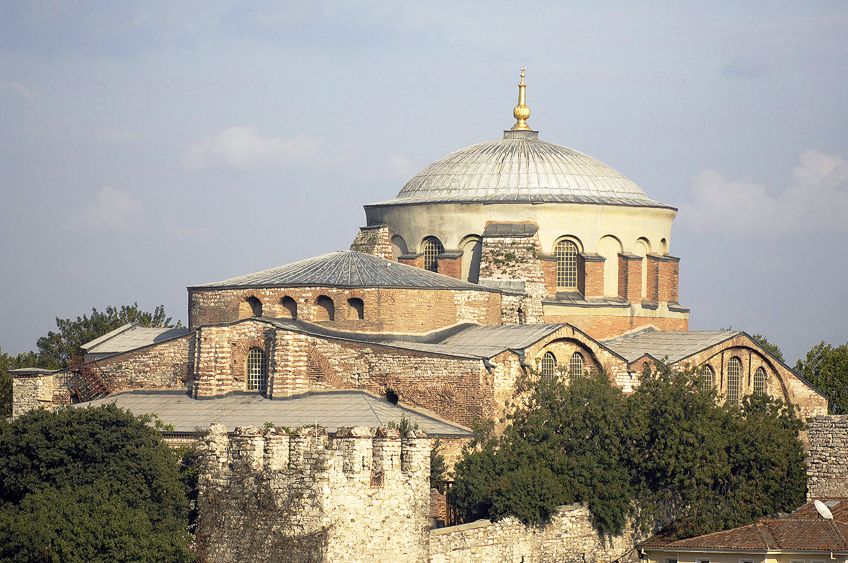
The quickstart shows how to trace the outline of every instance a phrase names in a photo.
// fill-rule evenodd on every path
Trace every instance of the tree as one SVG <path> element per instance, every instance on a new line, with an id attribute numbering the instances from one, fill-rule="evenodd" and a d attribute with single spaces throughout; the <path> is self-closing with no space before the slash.
<path id="1" fill-rule="evenodd" d="M 810 349 L 804 359 L 798 360 L 795 369 L 814 385 L 829 397 L 829 409 L 832 414 L 848 414 L 848 343 L 835 347 L 822 341 Z"/>
<path id="2" fill-rule="evenodd" d="M 456 478 L 452 496 L 459 512 L 465 520 L 484 518 L 498 519 L 511 515 L 528 524 L 539 526 L 547 523 L 561 505 L 581 500 L 589 505 L 594 524 L 601 533 L 616 534 L 622 530 L 630 510 L 631 482 L 625 458 L 628 454 L 626 421 L 621 415 L 625 406 L 621 391 L 607 382 L 603 373 L 576 379 L 568 387 L 558 380 L 543 379 L 536 385 L 532 385 L 526 406 L 516 410 L 511 424 L 500 438 L 481 437 L 473 449 L 468 449 L 456 467 Z"/>
<path id="3" fill-rule="evenodd" d="M 0 427 L 0 556 L 3 560 L 74 561 L 186 561 L 191 559 L 188 547 L 188 505 L 174 455 L 145 418 L 138 418 L 112 405 L 98 408 L 79 409 L 67 408 L 52 412 L 34 411 Z"/>
<path id="4" fill-rule="evenodd" d="M 758 333 L 750 336 L 751 338 L 782 362 L 786 363 L 782 351 L 779 346 L 770 342 L 766 337 Z"/>
<path id="5" fill-rule="evenodd" d="M 717 404 L 715 389 L 703 389 L 694 371 L 676 371 L 661 363 L 657 370 L 645 376 L 637 390 L 629 397 L 628 428 L 631 432 L 636 454 L 631 458 L 640 523 L 649 527 L 658 526 L 674 537 L 689 537 L 745 524 L 767 514 L 792 510 L 805 501 L 806 483 L 803 448 L 797 436 L 803 425 L 782 402 L 768 397 L 745 397 L 741 406 Z"/>
<path id="6" fill-rule="evenodd" d="M 102 312 L 93 307 L 90 315 L 83 315 L 73 319 L 56 318 L 58 332 L 51 331 L 45 336 L 38 339 L 37 343 L 39 367 L 58 369 L 65 368 L 80 362 L 82 353 L 81 346 L 86 343 L 128 323 L 135 323 L 147 327 L 173 327 L 171 317 L 167 316 L 162 305 L 157 306 L 152 313 L 139 310 L 138 303 L 129 306 L 125 305 L 120 307 L 109 306 Z"/>
<path id="7" fill-rule="evenodd" d="M 548 522 L 560 505 L 577 501 L 587 503 L 596 530 L 605 535 L 620 533 L 630 517 L 642 530 L 661 529 L 673 537 L 689 537 L 747 523 L 765 514 L 792 510 L 804 502 L 806 486 L 803 448 L 797 436 L 802 424 L 782 402 L 766 397 L 746 397 L 741 406 L 718 404 L 715 390 L 703 389 L 694 371 L 676 371 L 661 363 L 656 371 L 646 371 L 637 390 L 627 397 L 602 374 L 577 379 L 569 383 L 541 381 L 530 386 L 527 400 L 516 411 L 501 438 L 482 436 L 467 450 L 457 465 L 453 496 L 457 510 L 463 519 L 516 517 L 527 524 L 542 525 Z"/>

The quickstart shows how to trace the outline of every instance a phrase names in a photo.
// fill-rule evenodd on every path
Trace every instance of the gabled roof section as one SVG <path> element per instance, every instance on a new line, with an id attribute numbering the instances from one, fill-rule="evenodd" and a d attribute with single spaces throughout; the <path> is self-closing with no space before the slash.
<path id="1" fill-rule="evenodd" d="M 394 404 L 366 392 L 357 390 L 311 392 L 280 399 L 268 399 L 258 394 L 237 393 L 205 399 L 193 399 L 181 391 L 131 391 L 118 393 L 93 401 L 76 405 L 81 407 L 114 404 L 137 415 L 154 414 L 164 423 L 173 427 L 174 432 L 205 432 L 212 423 L 224 424 L 230 432 L 237 426 L 263 426 L 267 421 L 279 426 L 296 427 L 315 424 L 324 427 L 331 433 L 342 427 L 362 426 L 381 427 L 391 422 L 400 423 L 402 418 L 406 418 L 430 436 L 471 437 L 472 433 L 468 428 L 442 419 L 429 410 Z"/>
<path id="2" fill-rule="evenodd" d="M 88 354 L 116 354 L 132 350 L 182 336 L 188 333 L 189 329 L 185 327 L 140 327 L 133 323 L 129 323 L 81 346 Z"/>
<path id="3" fill-rule="evenodd" d="M 334 330 L 324 325 L 319 325 L 299 320 L 255 318 L 251 320 L 262 320 L 284 329 L 297 331 L 315 336 L 367 343 L 435 354 L 484 360 L 491 358 L 507 350 L 521 351 L 567 325 L 563 324 L 487 325 L 463 324 L 421 335 L 368 333 Z"/>
<path id="4" fill-rule="evenodd" d="M 412 266 L 402 264 L 373 255 L 352 251 L 339 251 L 273 268 L 220 281 L 189 287 L 189 289 L 230 289 L 260 287 L 330 287 L 353 288 L 394 288 L 470 290 L 496 292 L 498 290 L 481 286 Z"/>
<path id="5" fill-rule="evenodd" d="M 668 358 L 669 362 L 674 363 L 710 347 L 718 344 L 741 333 L 737 331 L 724 330 L 712 331 L 659 331 L 652 327 L 648 327 L 610 339 L 602 341 L 603 344 L 625 358 L 628 362 L 632 362 L 647 354 L 659 359 Z"/>

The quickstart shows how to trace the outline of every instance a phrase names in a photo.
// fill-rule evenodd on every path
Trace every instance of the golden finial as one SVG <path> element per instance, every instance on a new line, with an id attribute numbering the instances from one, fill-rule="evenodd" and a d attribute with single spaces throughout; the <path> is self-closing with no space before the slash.
<path id="1" fill-rule="evenodd" d="M 512 130 L 531 130 L 526 121 L 529 119 L 531 113 L 529 108 L 526 104 L 526 100 L 525 67 L 521 67 L 519 87 L 518 104 L 514 107 L 513 114 L 516 119 L 516 122 L 512 128 Z"/>

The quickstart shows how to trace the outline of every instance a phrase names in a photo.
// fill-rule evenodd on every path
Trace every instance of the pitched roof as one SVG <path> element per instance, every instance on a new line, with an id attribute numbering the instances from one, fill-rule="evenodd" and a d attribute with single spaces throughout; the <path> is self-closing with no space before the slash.
<path id="1" fill-rule="evenodd" d="M 339 251 L 224 280 L 193 286 L 188 289 L 272 287 L 328 287 L 359 288 L 364 287 L 465 290 L 492 291 L 496 290 L 372 255 L 353 251 Z"/>
<path id="2" fill-rule="evenodd" d="M 280 399 L 268 399 L 258 394 L 238 393 L 206 399 L 193 399 L 181 391 L 131 391 L 113 394 L 101 399 L 76 405 L 81 407 L 114 404 L 137 415 L 156 414 L 162 422 L 173 427 L 175 432 L 189 432 L 204 431 L 213 423 L 224 424 L 230 432 L 237 426 L 263 426 L 267 421 L 279 426 L 295 427 L 316 424 L 334 433 L 339 427 L 365 426 L 380 427 L 392 422 L 399 423 L 404 416 L 430 436 L 470 437 L 472 433 L 468 428 L 442 419 L 428 410 L 396 405 L 363 391 L 345 390 L 341 391 L 313 392 Z"/>
<path id="3" fill-rule="evenodd" d="M 673 363 L 692 355 L 700 351 L 720 343 L 741 333 L 737 331 L 724 330 L 712 331 L 659 331 L 651 327 L 602 341 L 603 344 L 625 358 L 630 362 L 635 361 L 647 353 L 659 360 L 667 357 L 669 362 Z"/>
<path id="4" fill-rule="evenodd" d="M 90 354 L 113 354 L 120 353 L 185 335 L 190 331 L 185 327 L 141 327 L 131 322 L 100 337 L 82 345 L 81 348 Z"/>
<path id="5" fill-rule="evenodd" d="M 781 550 L 790 552 L 795 551 L 823 551 L 848 552 L 848 524 L 844 519 L 848 511 L 848 506 L 834 513 L 834 520 L 826 519 L 820 516 L 814 506 L 812 501 L 790 514 L 780 517 L 763 518 L 752 524 L 731 529 L 680 540 L 670 541 L 660 535 L 655 536 L 643 543 L 641 547 L 691 551 L 698 550 L 716 550 L 758 552 Z M 840 504 L 848 504 L 845 500 Z"/>
<path id="6" fill-rule="evenodd" d="M 416 335 L 368 333 L 335 330 L 325 325 L 319 325 L 299 320 L 283 319 L 262 319 L 284 329 L 293 330 L 317 336 L 344 339 L 430 353 L 470 358 L 487 359 L 507 350 L 523 350 L 566 325 L 562 323 L 554 324 L 499 325 L 484 326 L 467 323 L 451 327 L 423 335 Z"/>

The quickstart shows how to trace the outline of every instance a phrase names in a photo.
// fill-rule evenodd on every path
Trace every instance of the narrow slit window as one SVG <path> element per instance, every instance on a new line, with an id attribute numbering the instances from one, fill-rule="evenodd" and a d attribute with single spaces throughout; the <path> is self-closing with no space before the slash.
<path id="1" fill-rule="evenodd" d="M 741 386 L 742 364 L 741 360 L 737 357 L 731 357 L 728 363 L 727 370 L 727 401 L 731 404 L 739 404 L 741 396 Z"/>

